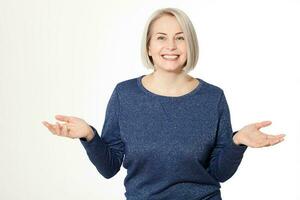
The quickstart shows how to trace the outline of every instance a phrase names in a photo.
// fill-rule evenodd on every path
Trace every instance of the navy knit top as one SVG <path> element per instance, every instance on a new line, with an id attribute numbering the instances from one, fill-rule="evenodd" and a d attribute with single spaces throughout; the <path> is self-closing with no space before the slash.
<path id="1" fill-rule="evenodd" d="M 119 82 L 116 85 L 108 102 L 103 127 L 100 136 L 94 127 L 90 125 L 96 136 L 89 142 L 83 138 L 79 138 L 81 143 L 86 151 L 89 159 L 104 178 L 110 178 L 117 174 L 122 164 L 127 169 L 127 173 L 124 184 L 126 190 L 125 195 L 127 200 L 221 200 L 220 184 L 233 176 L 241 162 L 244 153 L 247 148 L 247 145 L 236 145 L 232 138 L 237 131 L 233 133 L 231 125 L 229 108 L 223 90 L 219 87 L 197 78 L 200 82 L 196 88 L 190 92 L 181 96 L 165 96 L 153 93 L 145 88 L 141 81 L 143 75 L 138 77 Z"/>

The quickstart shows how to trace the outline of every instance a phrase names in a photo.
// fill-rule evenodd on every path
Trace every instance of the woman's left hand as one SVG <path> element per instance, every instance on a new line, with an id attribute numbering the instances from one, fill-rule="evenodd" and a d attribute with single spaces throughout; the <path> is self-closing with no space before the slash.
<path id="1" fill-rule="evenodd" d="M 257 148 L 271 146 L 279 143 L 283 141 L 284 139 L 285 134 L 272 135 L 266 134 L 260 131 L 261 128 L 268 126 L 273 122 L 270 121 L 264 121 L 256 123 L 250 124 L 244 127 L 235 134 L 233 138 L 234 143 L 238 145 L 243 144 L 250 147 Z"/>

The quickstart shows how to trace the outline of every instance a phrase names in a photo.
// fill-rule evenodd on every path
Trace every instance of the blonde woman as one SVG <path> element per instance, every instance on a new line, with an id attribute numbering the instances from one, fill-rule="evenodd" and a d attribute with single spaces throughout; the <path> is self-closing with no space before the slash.
<path id="1" fill-rule="evenodd" d="M 56 119 L 65 123 L 51 124 L 47 122 L 42 122 L 53 134 L 73 138 L 79 138 L 90 160 L 102 176 L 108 179 L 116 175 L 123 162 L 123 167 L 127 169 L 127 175 L 124 181 L 126 191 L 125 195 L 127 200 L 144 200 L 148 199 L 163 200 L 221 200 L 220 182 L 224 182 L 233 176 L 241 162 L 244 153 L 248 147 L 259 148 L 277 144 L 283 141 L 285 134 L 271 135 L 263 133 L 260 129 L 271 124 L 270 120 L 266 121 L 250 124 L 237 131 L 232 131 L 229 108 L 223 90 L 219 87 L 211 84 L 200 78 L 187 75 L 196 65 L 198 58 L 198 42 L 193 26 L 187 15 L 181 10 L 173 8 L 166 8 L 155 11 L 146 23 L 145 30 L 142 40 L 142 60 L 146 67 L 153 69 L 152 73 L 117 83 L 107 104 L 105 119 L 100 136 L 95 128 L 78 117 L 57 115 Z"/>

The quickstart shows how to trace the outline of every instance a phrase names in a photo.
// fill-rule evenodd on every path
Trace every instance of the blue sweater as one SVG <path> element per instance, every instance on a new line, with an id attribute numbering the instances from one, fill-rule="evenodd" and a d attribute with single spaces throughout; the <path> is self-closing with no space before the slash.
<path id="1" fill-rule="evenodd" d="M 94 127 L 90 125 L 96 136 L 89 142 L 83 138 L 79 139 L 85 149 L 90 160 L 102 176 L 108 179 L 116 175 L 123 162 L 123 167 L 127 169 L 127 173 L 124 184 L 126 190 L 125 195 L 127 200 L 221 200 L 220 182 L 224 182 L 233 176 L 241 162 L 244 153 L 247 148 L 247 145 L 236 145 L 232 138 L 236 132 L 232 132 L 229 108 L 224 93 L 222 89 L 199 78 L 200 83 L 193 91 L 178 97 L 164 96 L 153 93 L 145 88 L 141 81 L 142 76 L 130 79 L 117 83 L 108 102 L 103 126 L 100 137 Z"/>

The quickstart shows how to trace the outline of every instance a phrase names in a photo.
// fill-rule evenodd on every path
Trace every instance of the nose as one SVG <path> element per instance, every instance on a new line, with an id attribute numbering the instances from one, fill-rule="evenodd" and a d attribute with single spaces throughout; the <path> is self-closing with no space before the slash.
<path id="1" fill-rule="evenodd" d="M 167 48 L 170 49 L 176 49 L 176 42 L 175 41 L 171 39 L 171 40 L 168 41 Z"/>

